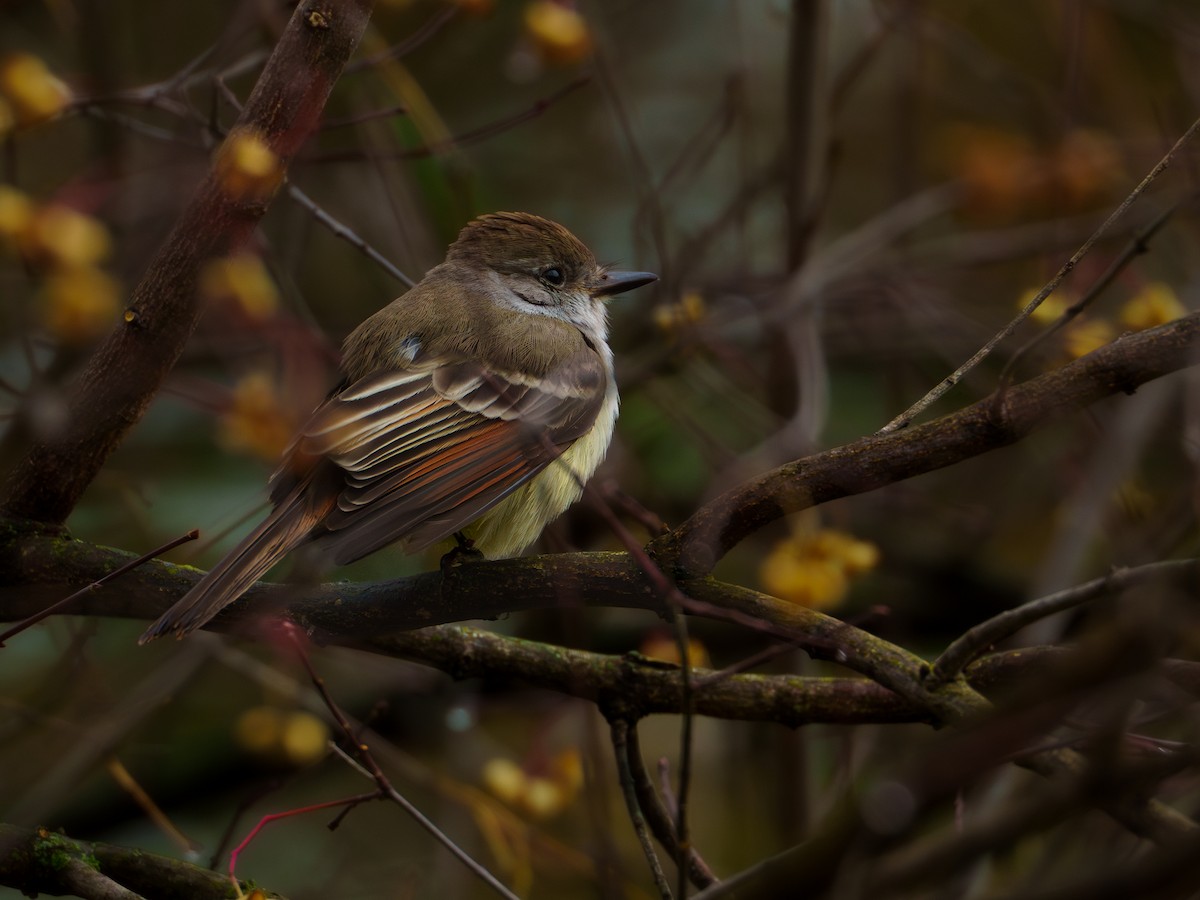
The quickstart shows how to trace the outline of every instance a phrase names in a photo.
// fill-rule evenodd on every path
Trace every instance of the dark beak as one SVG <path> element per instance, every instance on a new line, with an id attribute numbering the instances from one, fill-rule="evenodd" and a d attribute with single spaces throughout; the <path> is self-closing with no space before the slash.
<path id="1" fill-rule="evenodd" d="M 607 271 L 592 292 L 594 296 L 609 296 L 625 292 L 658 280 L 658 276 L 650 272 Z"/>

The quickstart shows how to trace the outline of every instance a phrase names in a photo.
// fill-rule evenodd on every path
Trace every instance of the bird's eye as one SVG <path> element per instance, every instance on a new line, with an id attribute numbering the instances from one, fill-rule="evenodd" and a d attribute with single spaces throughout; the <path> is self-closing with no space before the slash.
<path id="1" fill-rule="evenodd" d="M 559 268 L 555 267 L 550 267 L 541 271 L 541 277 L 544 281 L 553 286 L 561 286 L 565 280 L 565 276 Z"/>

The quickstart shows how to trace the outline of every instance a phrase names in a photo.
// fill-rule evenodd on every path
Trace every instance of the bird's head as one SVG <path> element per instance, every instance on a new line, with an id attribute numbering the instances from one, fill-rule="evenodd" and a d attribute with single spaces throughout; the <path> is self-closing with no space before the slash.
<path id="1" fill-rule="evenodd" d="M 577 326 L 586 334 L 603 339 L 606 329 L 603 302 L 607 297 L 656 281 L 658 277 L 651 273 L 613 270 L 599 264 L 587 246 L 564 227 L 550 220 L 529 213 L 501 212 L 479 217 L 465 226 L 447 253 L 447 261 L 467 265 L 498 279 L 504 290 L 498 296 L 501 302 L 510 303 L 515 310 L 561 319 Z"/>

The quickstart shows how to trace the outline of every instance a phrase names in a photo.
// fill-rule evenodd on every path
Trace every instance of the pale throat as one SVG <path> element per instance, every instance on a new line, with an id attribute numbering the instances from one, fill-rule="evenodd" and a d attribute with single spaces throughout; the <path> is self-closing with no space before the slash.
<path id="1" fill-rule="evenodd" d="M 575 326 L 596 346 L 607 341 L 607 310 L 604 303 L 595 299 L 585 290 L 552 292 L 535 279 L 526 276 L 508 275 L 489 269 L 486 274 L 495 289 L 488 294 L 498 306 L 523 314 L 536 315 L 561 321 Z M 607 354 L 606 362 L 611 363 L 611 354 Z"/>

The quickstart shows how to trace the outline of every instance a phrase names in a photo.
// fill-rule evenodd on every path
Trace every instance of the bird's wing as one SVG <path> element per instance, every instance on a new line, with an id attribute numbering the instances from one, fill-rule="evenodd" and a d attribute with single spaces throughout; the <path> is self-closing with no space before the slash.
<path id="1" fill-rule="evenodd" d="M 344 485 L 333 508 L 323 518 L 318 543 L 333 562 L 345 565 L 403 537 L 409 550 L 420 550 L 458 531 L 543 469 L 593 425 L 607 389 L 605 369 L 599 355 L 588 347 L 573 354 L 541 378 L 500 371 L 476 361 L 420 361 L 410 369 L 373 374 L 351 384 L 320 407 L 300 434 L 292 453 L 293 465 L 303 471 L 315 459 L 326 459 L 344 472 Z M 289 481 L 285 466 L 278 489 Z"/>

